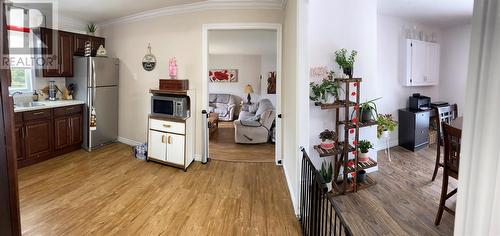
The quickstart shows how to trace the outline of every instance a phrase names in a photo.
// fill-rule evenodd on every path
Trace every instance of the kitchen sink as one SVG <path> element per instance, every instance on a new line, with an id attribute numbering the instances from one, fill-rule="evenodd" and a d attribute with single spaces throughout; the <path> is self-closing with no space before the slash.
<path id="1" fill-rule="evenodd" d="M 46 105 L 40 102 L 25 102 L 27 103 L 23 103 L 15 104 L 14 107 L 33 107 L 44 106 Z"/>

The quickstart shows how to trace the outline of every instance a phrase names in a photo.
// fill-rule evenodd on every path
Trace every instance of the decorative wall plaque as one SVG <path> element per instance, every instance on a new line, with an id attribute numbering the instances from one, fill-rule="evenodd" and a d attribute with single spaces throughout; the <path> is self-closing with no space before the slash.
<path id="1" fill-rule="evenodd" d="M 144 70 L 149 71 L 155 70 L 154 69 L 156 65 L 156 58 L 151 52 L 151 47 L 149 43 L 148 44 L 148 52 L 143 58 L 142 63 Z"/>

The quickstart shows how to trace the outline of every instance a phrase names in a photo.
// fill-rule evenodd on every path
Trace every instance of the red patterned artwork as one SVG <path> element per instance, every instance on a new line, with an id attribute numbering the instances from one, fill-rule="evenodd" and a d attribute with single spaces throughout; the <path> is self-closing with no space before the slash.
<path id="1" fill-rule="evenodd" d="M 209 70 L 209 78 L 210 82 L 237 82 L 238 76 L 238 70 L 236 69 L 213 69 Z"/>

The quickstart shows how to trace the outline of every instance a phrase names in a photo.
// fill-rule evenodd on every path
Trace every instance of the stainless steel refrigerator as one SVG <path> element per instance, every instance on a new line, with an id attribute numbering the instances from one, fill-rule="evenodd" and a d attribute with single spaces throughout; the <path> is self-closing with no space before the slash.
<path id="1" fill-rule="evenodd" d="M 66 78 L 66 85 L 73 83 L 75 86 L 74 99 L 85 101 L 84 118 L 84 135 L 83 148 L 89 151 L 109 143 L 115 142 L 118 137 L 118 113 L 119 85 L 119 60 L 116 58 L 92 57 L 78 57 L 74 56 L 74 76 Z M 96 125 L 95 130 L 91 129 L 90 125 L 91 114 L 93 110 L 96 118 Z"/>

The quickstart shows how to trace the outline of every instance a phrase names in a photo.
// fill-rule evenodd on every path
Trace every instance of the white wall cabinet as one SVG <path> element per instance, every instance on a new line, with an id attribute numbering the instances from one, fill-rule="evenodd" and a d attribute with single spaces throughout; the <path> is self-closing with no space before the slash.
<path id="1" fill-rule="evenodd" d="M 437 85 L 439 81 L 440 48 L 439 44 L 428 42 L 411 39 L 406 39 L 406 71 L 405 76 L 401 83 L 405 86 L 424 86 Z"/>

